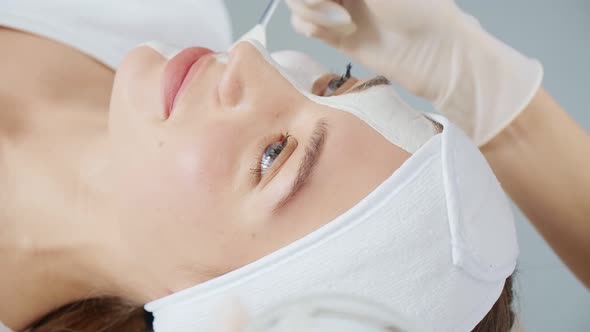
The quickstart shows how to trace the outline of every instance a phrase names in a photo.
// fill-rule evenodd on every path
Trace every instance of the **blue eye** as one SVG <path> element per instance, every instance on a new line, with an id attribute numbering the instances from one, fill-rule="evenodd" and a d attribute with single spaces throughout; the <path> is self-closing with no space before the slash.
<path id="1" fill-rule="evenodd" d="M 280 136 L 280 138 L 275 135 L 262 140 L 267 142 L 261 143 L 257 155 L 254 160 L 254 167 L 250 169 L 253 176 L 253 182 L 257 184 L 261 181 L 263 175 L 269 170 L 280 155 L 282 153 L 291 145 L 288 141 L 291 136 L 288 133 Z M 269 143 L 274 141 L 275 142 L 269 145 Z M 261 149 L 263 153 L 260 153 Z"/>
<path id="2" fill-rule="evenodd" d="M 285 147 L 286 139 L 281 142 L 274 143 L 268 146 L 263 153 L 260 163 L 260 175 L 264 175 L 266 171 L 280 154 Z"/>

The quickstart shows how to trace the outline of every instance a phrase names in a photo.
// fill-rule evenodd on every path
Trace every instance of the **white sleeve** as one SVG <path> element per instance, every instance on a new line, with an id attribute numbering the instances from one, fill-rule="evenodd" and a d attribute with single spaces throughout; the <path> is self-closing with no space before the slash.
<path id="1" fill-rule="evenodd" d="M 0 323 L 0 332 L 13 332 L 5 326 L 1 321 Z"/>
<path id="2" fill-rule="evenodd" d="M 87 0 L 83 1 L 63 0 L 0 0 L 0 25 L 8 26 L 59 41 L 94 57 L 112 68 L 116 69 L 126 54 L 140 43 L 156 40 L 180 49 L 192 46 L 203 46 L 218 51 L 226 50 L 232 43 L 232 30 L 230 16 L 223 0 Z"/>

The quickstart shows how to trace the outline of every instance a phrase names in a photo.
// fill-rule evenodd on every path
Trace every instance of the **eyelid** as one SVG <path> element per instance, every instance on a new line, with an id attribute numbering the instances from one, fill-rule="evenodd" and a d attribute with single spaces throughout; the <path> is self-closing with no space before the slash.
<path id="1" fill-rule="evenodd" d="M 351 77 L 340 87 L 331 95 L 329 96 L 337 96 L 342 94 L 346 92 L 350 89 L 355 85 L 357 84 L 359 80 L 357 78 Z"/>
<path id="2" fill-rule="evenodd" d="M 273 210 L 275 212 L 295 197 L 305 185 L 311 176 L 317 164 L 326 142 L 326 138 L 328 134 L 328 126 L 326 118 L 321 118 L 316 122 L 315 127 L 307 143 L 304 147 L 304 155 L 299 165 L 296 177 L 292 183 L 288 192 L 276 204 Z"/>
<path id="3" fill-rule="evenodd" d="M 332 80 L 340 78 L 342 76 L 336 74 L 330 73 L 332 74 L 326 74 L 317 79 L 314 83 L 312 87 L 312 93 L 320 96 L 324 96 L 329 84 Z M 340 94 L 348 89 L 358 82 L 358 79 L 354 77 L 351 77 L 330 96 L 335 96 Z"/>
<path id="4" fill-rule="evenodd" d="M 257 160 L 258 164 L 255 166 L 258 167 L 264 152 L 269 145 L 280 141 L 286 139 L 286 145 L 278 156 L 261 177 L 257 171 L 256 179 L 254 179 L 255 185 L 263 188 L 273 179 L 276 174 L 278 174 L 283 165 L 289 158 L 295 150 L 297 148 L 298 142 L 293 136 L 289 135 L 285 137 L 281 134 L 280 136 L 274 135 L 265 137 L 259 144 L 257 150 Z"/>

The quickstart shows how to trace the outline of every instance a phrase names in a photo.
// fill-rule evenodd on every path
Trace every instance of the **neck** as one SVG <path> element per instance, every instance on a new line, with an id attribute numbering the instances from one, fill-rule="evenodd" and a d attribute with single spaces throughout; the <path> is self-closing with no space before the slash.
<path id="1" fill-rule="evenodd" d="M 106 181 L 108 103 L 112 84 L 113 72 L 85 55 L 58 43 L 15 31 L 0 29 L 0 44 L 13 46 L 0 56 L 0 69 L 4 79 L 0 81 L 0 198 L 0 265 L 2 269 L 0 276 L 0 320 L 15 330 L 22 330 L 48 313 L 66 304 L 87 298 L 116 293 L 112 275 L 105 260 L 113 256 L 105 253 L 116 230 L 108 211 Z"/>

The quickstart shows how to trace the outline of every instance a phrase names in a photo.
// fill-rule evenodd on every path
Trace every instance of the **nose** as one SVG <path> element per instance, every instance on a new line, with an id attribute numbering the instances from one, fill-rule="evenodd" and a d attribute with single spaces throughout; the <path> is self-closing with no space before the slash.
<path id="1" fill-rule="evenodd" d="M 301 96 L 288 80 L 284 78 L 278 70 L 265 58 L 269 56 L 264 49 L 260 50 L 248 41 L 238 43 L 230 52 L 227 64 L 218 86 L 219 99 L 222 109 L 239 113 L 247 113 L 261 119 L 271 116 L 275 118 L 284 117 L 295 110 L 295 104 L 301 102 Z"/>
<path id="2" fill-rule="evenodd" d="M 227 110 L 239 110 L 243 105 L 246 89 L 250 91 L 257 90 L 255 85 L 259 85 L 263 83 L 258 79 L 257 74 L 260 70 L 255 69 L 261 65 L 256 58 L 261 56 L 256 48 L 248 42 L 240 42 L 230 50 L 226 68 L 219 83 L 218 89 L 220 102 L 222 107 Z"/>

